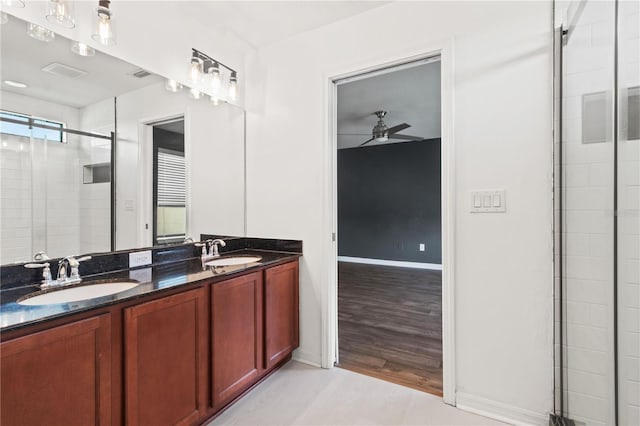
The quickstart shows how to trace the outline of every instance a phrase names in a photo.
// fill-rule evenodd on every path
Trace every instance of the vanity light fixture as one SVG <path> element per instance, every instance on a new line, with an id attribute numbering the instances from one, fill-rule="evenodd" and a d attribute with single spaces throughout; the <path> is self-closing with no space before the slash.
<path id="1" fill-rule="evenodd" d="M 96 50 L 84 43 L 79 42 L 75 42 L 72 46 L 71 51 L 72 49 L 72 52 L 80 56 L 86 57 L 90 57 L 95 55 L 95 51 Z"/>
<path id="2" fill-rule="evenodd" d="M 233 100 L 237 100 L 237 72 L 228 66 L 204 53 L 192 47 L 192 53 L 189 66 L 189 81 L 196 84 L 201 81 L 203 70 L 207 71 L 205 81 L 207 88 L 211 90 L 211 101 L 217 105 L 220 101 Z M 225 88 L 223 86 L 223 68 L 230 74 L 229 83 L 226 89 L 227 97 L 223 96 Z"/>
<path id="3" fill-rule="evenodd" d="M 195 84 L 200 82 L 203 69 L 203 60 L 195 55 L 191 57 L 188 69 L 188 81 Z"/>
<path id="4" fill-rule="evenodd" d="M 22 0 L 1 0 L 0 4 L 2 7 L 23 8 L 25 7 L 25 2 Z"/>
<path id="5" fill-rule="evenodd" d="M 66 0 L 49 0 L 48 7 L 48 12 L 45 18 L 50 22 L 52 22 L 65 28 L 75 28 L 75 20 L 73 14 L 73 2 Z"/>
<path id="6" fill-rule="evenodd" d="M 175 93 L 181 90 L 182 90 L 183 86 L 175 80 L 171 79 L 167 79 L 165 83 L 165 89 L 171 92 Z"/>
<path id="7" fill-rule="evenodd" d="M 235 71 L 232 71 L 230 77 L 229 81 L 228 98 L 234 102 L 237 98 L 237 75 Z"/>
<path id="8" fill-rule="evenodd" d="M 28 85 L 24 83 L 11 80 L 4 80 L 4 83 L 9 86 L 17 88 L 24 88 L 28 87 Z"/>
<path id="9" fill-rule="evenodd" d="M 45 42 L 52 42 L 55 38 L 55 33 L 52 31 L 40 26 L 33 23 L 28 23 L 27 28 L 27 32 L 29 36 L 37 40 Z"/>
<path id="10" fill-rule="evenodd" d="M 112 17 L 112 13 L 110 9 L 110 0 L 99 0 L 98 4 L 97 13 L 95 16 L 94 31 L 91 37 L 103 45 L 108 45 L 115 44 L 115 37 L 114 37 L 111 19 Z"/>

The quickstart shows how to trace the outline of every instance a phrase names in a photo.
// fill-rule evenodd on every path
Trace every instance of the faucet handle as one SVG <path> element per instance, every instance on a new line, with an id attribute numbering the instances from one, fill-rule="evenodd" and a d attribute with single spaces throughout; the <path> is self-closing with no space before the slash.
<path id="1" fill-rule="evenodd" d="M 206 241 L 204 242 L 195 243 L 194 245 L 198 247 L 202 247 L 201 254 L 202 257 L 206 257 L 207 255 L 207 243 Z"/>
<path id="2" fill-rule="evenodd" d="M 39 268 L 43 268 L 43 272 L 42 276 L 43 278 L 44 284 L 48 284 L 52 282 L 52 277 L 50 268 L 50 264 L 47 262 L 43 263 L 28 263 L 23 266 L 26 268 L 32 269 Z"/>

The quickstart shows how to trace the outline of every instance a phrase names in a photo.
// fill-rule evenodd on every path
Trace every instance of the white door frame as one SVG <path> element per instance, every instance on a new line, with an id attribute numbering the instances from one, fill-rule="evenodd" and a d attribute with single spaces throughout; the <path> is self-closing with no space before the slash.
<path id="1" fill-rule="evenodd" d="M 328 123 L 325 141 L 324 164 L 326 173 L 324 197 L 325 201 L 324 221 L 325 241 L 324 249 L 328 288 L 326 299 L 322 300 L 322 368 L 332 368 L 337 358 L 337 330 L 338 322 L 337 299 L 337 199 L 337 88 L 335 81 L 435 56 L 441 56 L 441 172 L 442 184 L 441 188 L 442 214 L 442 279 L 443 371 L 443 401 L 451 406 L 456 404 L 455 367 L 455 285 L 454 274 L 455 249 L 455 161 L 453 119 L 453 40 L 449 39 L 434 44 L 428 48 L 393 57 L 379 58 L 360 65 L 326 75 L 325 97 L 328 106 L 324 122 Z"/>

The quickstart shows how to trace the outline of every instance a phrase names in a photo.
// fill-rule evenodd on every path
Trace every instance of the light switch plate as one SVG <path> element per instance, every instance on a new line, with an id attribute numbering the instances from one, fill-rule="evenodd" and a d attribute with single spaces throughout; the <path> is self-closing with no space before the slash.
<path id="1" fill-rule="evenodd" d="M 502 213 L 506 212 L 505 190 L 501 189 L 497 190 L 490 190 L 474 191 L 471 193 L 470 204 L 470 211 L 473 213 Z"/>
<path id="2" fill-rule="evenodd" d="M 145 251 L 133 252 L 129 254 L 129 267 L 132 268 L 149 265 L 152 263 L 152 253 L 149 249 Z"/>

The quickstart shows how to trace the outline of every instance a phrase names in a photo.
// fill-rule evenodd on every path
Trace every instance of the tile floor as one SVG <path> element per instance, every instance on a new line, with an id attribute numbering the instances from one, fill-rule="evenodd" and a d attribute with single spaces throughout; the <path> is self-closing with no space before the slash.
<path id="1" fill-rule="evenodd" d="M 448 406 L 438 397 L 419 391 L 338 368 L 322 369 L 291 361 L 207 426 L 228 425 L 391 425 L 501 425 L 502 423 Z"/>

